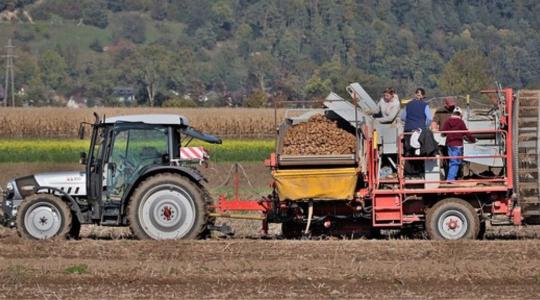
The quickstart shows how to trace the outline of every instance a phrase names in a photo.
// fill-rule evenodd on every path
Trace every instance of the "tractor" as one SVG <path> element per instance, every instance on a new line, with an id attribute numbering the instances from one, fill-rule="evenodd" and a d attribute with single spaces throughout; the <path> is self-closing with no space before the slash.
<path id="1" fill-rule="evenodd" d="M 21 237 L 29 239 L 78 238 L 82 224 L 94 224 L 108 226 L 129 226 L 138 239 L 190 239 L 207 237 L 212 227 L 213 219 L 209 216 L 211 199 L 202 182 L 206 180 L 197 169 L 198 165 L 206 163 L 209 156 L 204 147 L 188 147 L 192 140 L 197 139 L 208 143 L 221 144 L 221 140 L 214 136 L 202 133 L 190 126 L 188 119 L 180 115 L 165 114 L 121 116 L 101 119 L 94 113 L 95 123 L 81 123 L 78 136 L 83 139 L 87 128 L 91 126 L 91 139 L 88 153 L 81 153 L 80 161 L 85 167 L 85 171 L 60 172 L 36 174 L 14 179 L 7 184 L 2 203 L 4 225 L 16 228 Z"/>

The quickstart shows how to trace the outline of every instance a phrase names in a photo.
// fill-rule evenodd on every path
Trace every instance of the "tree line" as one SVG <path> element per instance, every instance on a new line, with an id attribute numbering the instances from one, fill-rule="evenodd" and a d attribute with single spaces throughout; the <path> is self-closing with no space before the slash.
<path id="1" fill-rule="evenodd" d="M 73 94 L 74 89 L 89 100 L 89 105 L 123 105 L 115 95 L 115 87 L 128 87 L 132 89 L 138 105 L 163 106 L 215 106 L 232 105 L 256 107 L 266 105 L 269 99 L 290 100 L 322 98 L 332 91 L 342 94 L 347 83 L 358 81 L 376 98 L 385 87 L 393 86 L 401 96 L 410 95 L 417 86 L 425 87 L 430 95 L 451 95 L 474 94 L 482 88 L 495 86 L 495 81 L 516 88 L 540 86 L 540 24 L 535 12 L 540 9 L 540 1 L 514 0 L 451 0 L 447 1 L 353 0 L 328 1 L 318 0 L 205 0 L 183 1 L 153 0 L 98 0 L 64 1 L 0 0 L 0 11 L 19 11 L 20 21 L 8 25 L 17 49 L 17 85 L 27 87 L 19 103 L 31 101 L 36 105 L 53 105 L 58 102 L 59 96 Z M 64 45 L 46 43 L 53 29 L 61 31 L 74 26 L 95 28 L 105 36 L 85 45 L 74 43 Z M 22 11 L 31 16 L 33 25 L 28 24 Z"/>

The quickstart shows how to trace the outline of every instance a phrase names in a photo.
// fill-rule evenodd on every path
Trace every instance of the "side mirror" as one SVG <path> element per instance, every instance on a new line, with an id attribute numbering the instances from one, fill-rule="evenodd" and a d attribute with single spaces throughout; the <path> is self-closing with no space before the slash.
<path id="1" fill-rule="evenodd" d="M 80 155 L 80 161 L 79 159 L 80 164 L 85 165 L 87 164 L 87 156 L 85 152 L 81 152 Z"/>
<path id="2" fill-rule="evenodd" d="M 82 123 L 81 122 L 79 129 L 78 135 L 79 139 L 83 140 L 84 138 L 85 133 L 85 129 Z"/>

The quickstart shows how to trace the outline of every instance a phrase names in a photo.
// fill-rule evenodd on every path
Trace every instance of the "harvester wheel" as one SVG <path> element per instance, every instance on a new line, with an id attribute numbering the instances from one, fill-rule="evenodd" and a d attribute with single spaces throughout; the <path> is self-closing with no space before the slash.
<path id="1" fill-rule="evenodd" d="M 205 194 L 200 187 L 185 177 L 178 174 L 164 173 L 147 178 L 137 187 L 131 198 L 128 208 L 128 220 L 132 231 L 138 239 L 153 239 L 157 240 L 168 239 L 196 239 L 205 237 L 207 233 L 208 212 Z"/>
<path id="2" fill-rule="evenodd" d="M 429 238 L 435 240 L 450 240 L 471 239 L 475 239 L 479 236 L 480 226 L 480 220 L 475 210 L 471 204 L 461 199 L 455 198 L 447 198 L 436 203 L 433 207 L 428 210 L 426 218 L 426 228 Z"/>
<path id="3" fill-rule="evenodd" d="M 22 237 L 26 239 L 42 240 L 56 238 L 67 238 L 70 232 L 72 225 L 72 213 L 68 205 L 59 197 L 49 194 L 35 194 L 25 199 L 20 206 L 16 218 L 16 225 L 18 234 Z"/>

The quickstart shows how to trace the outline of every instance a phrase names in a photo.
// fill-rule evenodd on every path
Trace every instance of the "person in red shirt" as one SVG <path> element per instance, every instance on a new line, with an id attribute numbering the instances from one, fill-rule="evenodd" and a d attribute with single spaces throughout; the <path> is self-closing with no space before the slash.
<path id="1" fill-rule="evenodd" d="M 475 138 L 470 132 L 450 133 L 443 133 L 446 131 L 466 131 L 468 130 L 463 120 L 461 119 L 462 111 L 459 107 L 455 107 L 451 116 L 447 119 L 442 128 L 443 134 L 446 138 L 446 144 L 448 152 L 448 156 L 463 156 L 463 143 L 464 139 L 472 143 L 476 142 Z M 462 163 L 462 158 L 453 158 L 449 160 L 449 166 L 447 176 L 447 181 L 455 181 Z"/>

